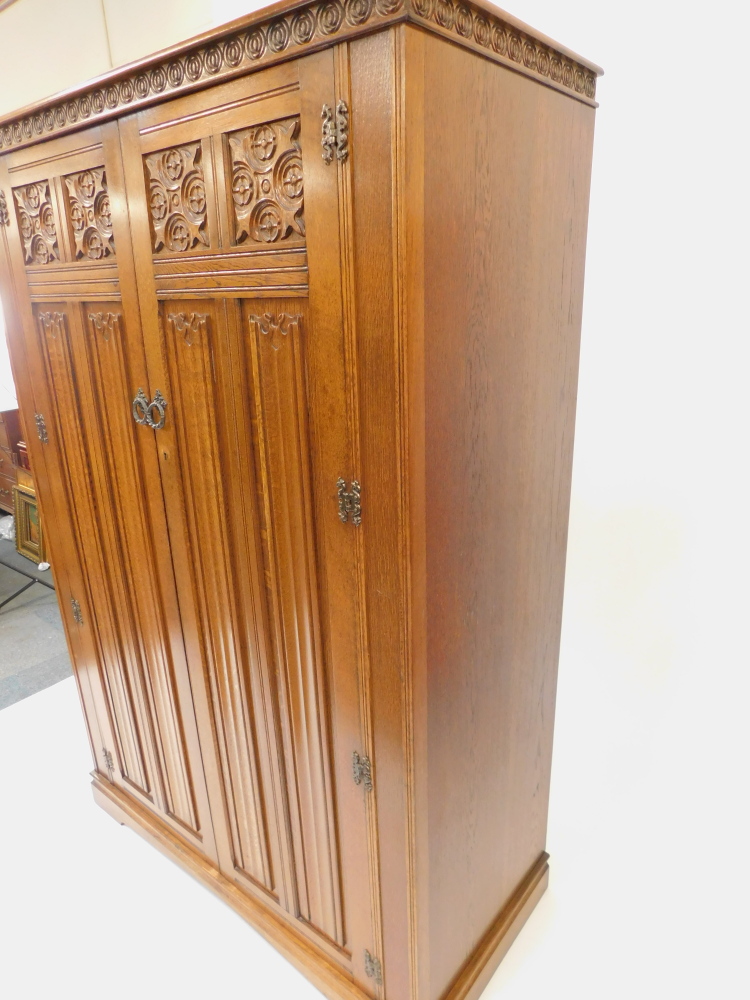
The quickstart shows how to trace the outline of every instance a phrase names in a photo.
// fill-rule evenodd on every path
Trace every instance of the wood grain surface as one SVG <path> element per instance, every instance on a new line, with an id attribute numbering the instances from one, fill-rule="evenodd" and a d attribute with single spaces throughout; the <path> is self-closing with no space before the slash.
<path id="1" fill-rule="evenodd" d="M 544 850 L 570 489 L 593 120 L 593 111 L 546 88 L 532 87 L 506 70 L 424 37 L 424 419 L 426 444 L 424 478 L 425 661 L 427 700 L 426 758 L 419 777 L 427 781 L 429 885 L 430 998 L 441 996 L 459 964 L 468 958 L 511 894 Z M 441 155 L 460 131 L 463 140 L 453 156 Z M 470 121 L 486 125 L 465 131 Z"/>

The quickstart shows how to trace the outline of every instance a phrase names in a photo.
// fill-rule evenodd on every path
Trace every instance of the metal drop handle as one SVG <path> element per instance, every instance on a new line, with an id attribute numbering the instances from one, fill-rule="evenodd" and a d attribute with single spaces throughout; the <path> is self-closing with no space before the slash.
<path id="1" fill-rule="evenodd" d="M 151 403 L 140 387 L 132 403 L 132 411 L 134 419 L 138 424 L 144 424 L 155 430 L 163 429 L 165 422 L 167 402 L 158 389 Z M 154 416 L 154 410 L 156 414 L 156 420 Z"/>

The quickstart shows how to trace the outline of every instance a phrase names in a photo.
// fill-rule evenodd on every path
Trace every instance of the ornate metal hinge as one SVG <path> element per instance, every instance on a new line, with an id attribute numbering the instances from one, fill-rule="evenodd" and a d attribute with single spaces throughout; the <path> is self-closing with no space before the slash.
<path id="1" fill-rule="evenodd" d="M 329 105 L 323 105 L 321 116 L 322 120 L 322 137 L 321 141 L 323 150 L 322 155 L 325 163 L 330 164 L 333 160 L 334 150 L 339 161 L 343 163 L 348 158 L 349 150 L 349 110 L 345 101 L 341 99 L 336 105 L 335 114 Z"/>
<path id="2" fill-rule="evenodd" d="M 373 786 L 371 762 L 367 756 L 361 756 L 354 750 L 352 760 L 353 778 L 355 785 L 363 784 L 366 791 L 373 791 Z"/>
<path id="3" fill-rule="evenodd" d="M 48 443 L 48 434 L 43 414 L 37 413 L 34 416 L 38 437 L 41 443 L 45 444 Z"/>
<path id="4" fill-rule="evenodd" d="M 83 619 L 81 607 L 79 602 L 75 598 L 71 598 L 71 604 L 74 621 L 79 625 L 83 625 Z"/>
<path id="5" fill-rule="evenodd" d="M 110 782 L 113 782 L 114 778 L 114 761 L 112 753 L 105 747 L 103 747 L 102 751 L 106 768 L 108 772 Z"/>
<path id="6" fill-rule="evenodd" d="M 10 224 L 10 215 L 8 209 L 4 191 L 0 190 L 0 225 L 7 226 Z"/>
<path id="7" fill-rule="evenodd" d="M 135 421 L 139 424 L 144 424 L 155 430 L 163 429 L 165 422 L 165 413 L 167 402 L 158 389 L 151 403 L 140 387 L 132 403 L 132 411 Z M 156 411 L 157 419 L 152 415 L 154 410 Z"/>
<path id="8" fill-rule="evenodd" d="M 340 478 L 337 481 L 338 509 L 339 519 L 345 524 L 351 517 L 352 523 L 356 526 L 360 525 L 362 520 L 361 509 L 361 487 L 358 481 L 353 481 L 351 485 L 351 491 L 346 492 L 346 482 Z"/>
<path id="9" fill-rule="evenodd" d="M 382 976 L 382 965 L 379 959 L 371 955 L 371 953 L 366 949 L 364 953 L 365 967 L 365 972 L 368 977 L 374 979 L 376 984 L 381 985 L 383 981 Z"/>

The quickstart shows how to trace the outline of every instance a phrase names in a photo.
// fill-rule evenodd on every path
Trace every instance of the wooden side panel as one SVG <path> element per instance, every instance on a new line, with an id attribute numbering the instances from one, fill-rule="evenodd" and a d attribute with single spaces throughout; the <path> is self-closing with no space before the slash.
<path id="1" fill-rule="evenodd" d="M 424 346 L 424 409 L 413 438 L 426 437 L 425 479 L 413 487 L 423 503 L 426 539 L 422 555 L 427 580 L 415 586 L 425 594 L 425 660 L 416 667 L 426 685 L 428 717 L 424 758 L 417 771 L 428 801 L 421 843 L 428 845 L 429 912 L 422 916 L 429 933 L 429 998 L 440 998 L 544 850 L 569 501 L 594 109 L 430 36 L 424 37 L 424 235 L 413 261 L 425 256 L 424 327 L 414 335 Z"/>
<path id="2" fill-rule="evenodd" d="M 401 496 L 404 451 L 401 439 L 402 374 L 397 253 L 397 171 L 395 137 L 400 110 L 397 100 L 401 69 L 395 31 L 358 40 L 351 45 L 353 276 L 356 322 L 354 340 L 358 384 L 357 421 L 360 432 L 359 472 L 363 499 L 363 590 L 371 680 L 372 738 L 376 788 L 380 875 L 379 879 L 383 916 L 381 957 L 386 995 L 399 998 L 412 996 L 410 896 L 413 873 L 410 867 L 408 809 L 410 793 L 407 751 L 410 717 L 410 678 L 406 670 L 405 570 L 407 565 Z"/>

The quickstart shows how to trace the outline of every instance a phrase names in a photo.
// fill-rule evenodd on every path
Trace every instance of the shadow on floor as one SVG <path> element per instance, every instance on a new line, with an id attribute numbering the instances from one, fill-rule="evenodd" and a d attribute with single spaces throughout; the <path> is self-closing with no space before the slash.
<path id="1" fill-rule="evenodd" d="M 39 583 L 34 584 L 0 609 L 0 710 L 52 685 L 71 675 L 72 671 L 55 592 Z M 6 563 L 16 564 L 33 572 L 34 564 L 18 555 L 12 542 L 0 539 L 0 603 L 30 581 Z M 51 582 L 51 572 L 36 574 Z"/>

